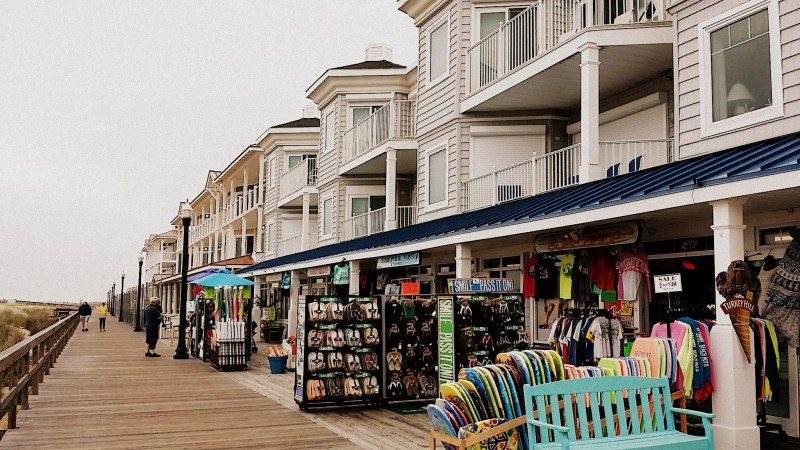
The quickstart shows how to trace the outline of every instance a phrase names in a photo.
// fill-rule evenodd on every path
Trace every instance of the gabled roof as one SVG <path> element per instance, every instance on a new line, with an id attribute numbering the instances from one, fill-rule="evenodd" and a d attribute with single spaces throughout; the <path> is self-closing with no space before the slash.
<path id="1" fill-rule="evenodd" d="M 358 70 L 381 69 L 405 69 L 406 66 L 389 61 L 385 60 L 378 61 L 365 61 L 358 63 L 342 66 L 329 69 L 331 70 Z"/>
<path id="2" fill-rule="evenodd" d="M 561 215 L 653 198 L 700 188 L 786 172 L 800 170 L 800 133 L 785 137 L 743 146 L 729 150 L 644 170 L 627 175 L 604 179 L 471 212 L 459 214 L 399 229 L 326 246 L 265 261 L 241 270 L 240 274 L 369 250 L 386 249 L 386 254 L 392 254 L 393 247 L 477 231 L 542 220 Z"/>
<path id="3" fill-rule="evenodd" d="M 320 118 L 302 118 L 292 121 L 271 127 L 272 129 L 279 128 L 311 128 L 320 126 Z"/>

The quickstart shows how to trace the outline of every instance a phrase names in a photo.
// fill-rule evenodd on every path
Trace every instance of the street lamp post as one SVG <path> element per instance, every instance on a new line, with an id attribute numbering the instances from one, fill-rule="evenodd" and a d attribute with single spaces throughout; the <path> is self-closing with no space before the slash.
<path id="1" fill-rule="evenodd" d="M 112 283 L 111 297 L 111 301 L 109 303 L 111 311 L 112 316 L 115 315 L 116 311 L 115 304 L 115 283 Z"/>
<path id="2" fill-rule="evenodd" d="M 142 330 L 140 322 L 141 320 L 141 287 L 142 269 L 144 257 L 141 254 L 138 258 L 138 274 L 137 295 L 137 299 L 135 311 L 135 325 L 133 331 L 136 332 L 141 332 Z"/>
<path id="3" fill-rule="evenodd" d="M 124 298 L 124 284 L 125 276 L 124 271 L 121 276 L 121 284 L 120 297 L 120 301 L 119 316 L 118 321 L 123 321 L 123 312 L 124 304 L 123 306 Z"/>
<path id="4" fill-rule="evenodd" d="M 186 326 L 186 321 L 187 293 L 188 289 L 187 280 L 188 267 L 189 261 L 188 249 L 189 227 L 191 220 L 192 208 L 188 201 L 182 204 L 180 212 L 183 228 L 183 240 L 182 263 L 180 300 L 179 321 L 179 333 L 177 345 L 173 359 L 189 359 L 185 340 Z"/>

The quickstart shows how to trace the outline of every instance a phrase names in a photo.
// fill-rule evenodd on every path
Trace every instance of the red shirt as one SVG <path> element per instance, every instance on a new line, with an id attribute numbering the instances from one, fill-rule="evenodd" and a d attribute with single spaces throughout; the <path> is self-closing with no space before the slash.
<path id="1" fill-rule="evenodd" d="M 524 266 L 523 275 L 523 296 L 526 298 L 535 296 L 536 272 L 536 266 L 539 260 L 534 257 L 527 260 Z"/>
<path id="2" fill-rule="evenodd" d="M 616 290 L 616 263 L 617 259 L 608 248 L 600 248 L 592 250 L 589 268 L 589 275 L 590 283 L 595 285 L 602 290 Z"/>

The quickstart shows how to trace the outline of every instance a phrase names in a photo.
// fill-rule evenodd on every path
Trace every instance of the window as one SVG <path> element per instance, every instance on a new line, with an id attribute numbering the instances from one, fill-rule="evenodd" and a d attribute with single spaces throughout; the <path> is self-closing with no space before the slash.
<path id="1" fill-rule="evenodd" d="M 269 221 L 266 225 L 264 233 L 263 239 L 264 253 L 271 254 L 275 252 L 274 235 L 275 224 L 274 221 Z"/>
<path id="2" fill-rule="evenodd" d="M 351 120 L 350 127 L 354 126 L 374 113 L 383 106 L 358 106 L 356 107 L 351 107 Z"/>
<path id="3" fill-rule="evenodd" d="M 776 0 L 760 0 L 743 5 L 729 12 L 722 18 L 715 18 L 700 25 L 701 29 L 701 79 L 706 90 L 701 98 L 702 134 L 707 135 L 728 131 L 779 117 L 783 114 L 782 81 Z"/>
<path id="4" fill-rule="evenodd" d="M 441 21 L 431 26 L 428 32 L 428 81 L 434 84 L 445 78 L 449 73 L 449 49 L 448 40 L 449 16 L 445 16 Z"/>
<path id="5" fill-rule="evenodd" d="M 448 182 L 447 153 L 447 145 L 444 144 L 429 151 L 427 155 L 427 169 L 426 173 L 427 187 L 427 209 L 447 206 L 447 186 Z"/>
<path id="6" fill-rule="evenodd" d="M 784 227 L 763 229 L 759 230 L 759 246 L 787 246 L 792 240 L 790 233 L 797 228 L 794 226 L 790 226 Z"/>
<path id="7" fill-rule="evenodd" d="M 324 146 L 323 148 L 325 152 L 334 149 L 334 110 L 325 115 L 325 123 Z"/>
<path id="8" fill-rule="evenodd" d="M 332 209 L 333 203 L 333 196 L 329 196 L 323 200 L 322 205 L 323 212 L 322 223 L 322 237 L 330 237 L 332 234 L 332 229 L 333 213 Z"/>

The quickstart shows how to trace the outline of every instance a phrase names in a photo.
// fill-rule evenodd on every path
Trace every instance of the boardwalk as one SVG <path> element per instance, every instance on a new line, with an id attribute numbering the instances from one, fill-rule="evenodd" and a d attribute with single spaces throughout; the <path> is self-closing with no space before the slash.
<path id="1" fill-rule="evenodd" d="M 236 381 L 228 374 L 216 372 L 208 365 L 195 360 L 174 361 L 170 349 L 162 349 L 163 358 L 144 358 L 144 333 L 133 333 L 130 327 L 109 317 L 108 332 L 99 333 L 94 319 L 91 332 L 76 331 L 51 373 L 40 387 L 39 395 L 31 397 L 30 409 L 20 413 L 17 429 L 9 430 L 0 441 L 0 448 L 60 448 L 356 448 L 352 442 L 313 421 L 303 413 L 254 392 Z"/>

